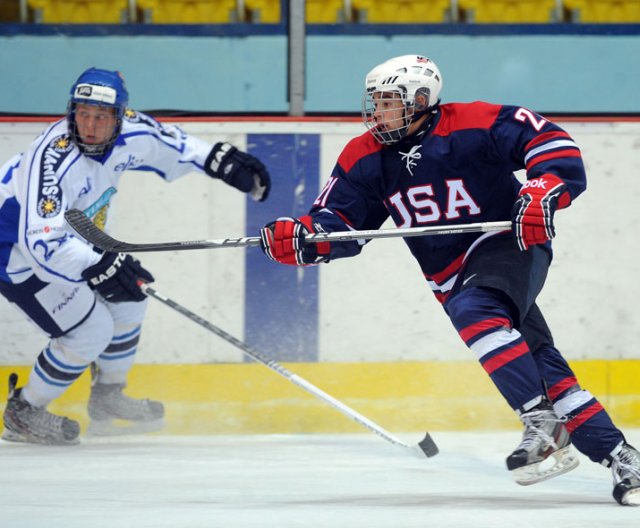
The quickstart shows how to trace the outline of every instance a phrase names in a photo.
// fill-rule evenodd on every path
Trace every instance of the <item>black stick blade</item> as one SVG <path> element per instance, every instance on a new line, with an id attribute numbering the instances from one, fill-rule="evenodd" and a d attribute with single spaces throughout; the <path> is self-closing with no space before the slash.
<path id="1" fill-rule="evenodd" d="M 117 251 L 118 241 L 114 239 L 101 230 L 81 211 L 77 209 L 69 209 L 64 215 L 67 222 L 80 236 L 103 251 L 113 252 Z"/>
<path id="2" fill-rule="evenodd" d="M 427 433 L 422 441 L 418 443 L 418 445 L 424 454 L 428 457 L 433 457 L 439 453 L 439 449 L 432 438 L 429 433 Z"/>

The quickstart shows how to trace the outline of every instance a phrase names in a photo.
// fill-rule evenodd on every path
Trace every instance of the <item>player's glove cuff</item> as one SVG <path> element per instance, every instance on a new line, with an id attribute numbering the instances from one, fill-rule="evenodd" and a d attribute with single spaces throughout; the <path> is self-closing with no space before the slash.
<path id="1" fill-rule="evenodd" d="M 255 157 L 239 150 L 228 142 L 220 142 L 215 144 L 205 161 L 204 170 L 209 176 L 221 179 L 226 183 L 245 193 L 249 193 L 255 201 L 264 201 L 268 196 L 271 186 L 270 176 L 265 166 Z"/>
<path id="2" fill-rule="evenodd" d="M 525 252 L 531 245 L 544 244 L 555 237 L 554 214 L 557 209 L 561 209 L 570 205 L 571 199 L 565 183 L 557 176 L 548 173 L 527 181 L 522 187 L 512 209 L 512 228 L 514 236 L 520 249 Z"/>
<path id="3" fill-rule="evenodd" d="M 261 230 L 261 248 L 267 257 L 277 262 L 290 265 L 303 266 L 315 265 L 329 260 L 330 246 L 329 242 L 314 243 L 305 241 L 305 237 L 310 234 L 314 234 L 323 230 L 319 224 L 314 225 L 311 216 L 304 216 L 299 218 L 283 217 L 264 226 Z"/>

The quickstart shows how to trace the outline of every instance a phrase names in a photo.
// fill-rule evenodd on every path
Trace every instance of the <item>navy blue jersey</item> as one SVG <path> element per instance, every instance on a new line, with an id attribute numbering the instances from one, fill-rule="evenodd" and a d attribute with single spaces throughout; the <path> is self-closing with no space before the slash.
<path id="1" fill-rule="evenodd" d="M 310 214 L 327 231 L 378 229 L 390 215 L 397 227 L 448 225 L 510 220 L 512 207 L 521 186 L 513 172 L 525 168 L 528 180 L 550 172 L 565 181 L 571 201 L 587 187 L 581 153 L 572 138 L 560 127 L 528 109 L 475 102 L 467 104 L 455 103 L 442 105 L 422 130 L 391 146 L 380 145 L 369 131 L 351 140 L 343 150 L 329 180 L 312 206 Z M 483 238 L 495 236 L 494 232 L 404 238 L 435 294 L 442 302 L 453 284 L 466 257 Z M 352 256 L 360 252 L 365 241 L 332 243 L 330 259 Z"/>

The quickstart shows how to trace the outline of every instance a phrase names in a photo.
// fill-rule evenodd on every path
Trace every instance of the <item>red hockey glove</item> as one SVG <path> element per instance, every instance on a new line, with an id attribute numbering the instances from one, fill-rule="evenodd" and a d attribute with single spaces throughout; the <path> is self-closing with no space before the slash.
<path id="1" fill-rule="evenodd" d="M 304 216 L 298 219 L 287 217 L 282 217 L 264 226 L 261 230 L 261 246 L 263 251 L 270 259 L 283 264 L 302 266 L 312 265 L 328 261 L 330 242 L 311 243 L 305 244 L 305 235 L 313 234 L 317 232 L 313 224 L 311 216 Z"/>
<path id="2" fill-rule="evenodd" d="M 571 200 L 565 183 L 555 175 L 547 173 L 539 177 L 529 180 L 522 186 L 519 195 L 512 209 L 513 232 L 520 250 L 524 251 L 533 245 L 542 244 L 555 237 L 555 230 L 553 222 L 553 217 L 556 210 L 569 206 Z"/>

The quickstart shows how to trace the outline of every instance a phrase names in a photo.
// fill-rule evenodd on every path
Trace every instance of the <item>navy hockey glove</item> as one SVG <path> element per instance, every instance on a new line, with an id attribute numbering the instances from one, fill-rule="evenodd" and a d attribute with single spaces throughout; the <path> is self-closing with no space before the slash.
<path id="1" fill-rule="evenodd" d="M 98 263 L 84 270 L 81 275 L 87 282 L 89 287 L 101 295 L 105 300 L 115 303 L 122 302 L 143 301 L 146 297 L 137 284 L 138 280 L 146 282 L 153 282 L 154 278 L 147 270 L 143 268 L 139 261 L 127 254 L 106 252 Z"/>
<path id="2" fill-rule="evenodd" d="M 261 230 L 261 247 L 263 251 L 270 259 L 283 264 L 302 266 L 314 265 L 323 262 L 327 262 L 330 249 L 330 242 L 311 243 L 305 244 L 305 235 L 314 234 L 318 231 L 313 224 L 311 216 L 304 216 L 298 219 L 289 217 L 282 217 L 264 226 Z"/>
<path id="3" fill-rule="evenodd" d="M 204 169 L 209 176 L 222 179 L 226 183 L 246 193 L 250 193 L 251 197 L 256 201 L 264 201 L 268 196 L 271 186 L 270 176 L 265 166 L 255 157 L 247 153 L 240 151 L 227 142 L 219 142 L 213 147 L 206 160 Z"/>
<path id="4" fill-rule="evenodd" d="M 553 220 L 556 209 L 561 209 L 568 206 L 571 200 L 565 183 L 557 176 L 548 173 L 527 181 L 522 187 L 518 197 L 512 209 L 512 229 L 520 250 L 525 251 L 532 245 L 543 244 L 555 237 L 555 231 Z"/>

